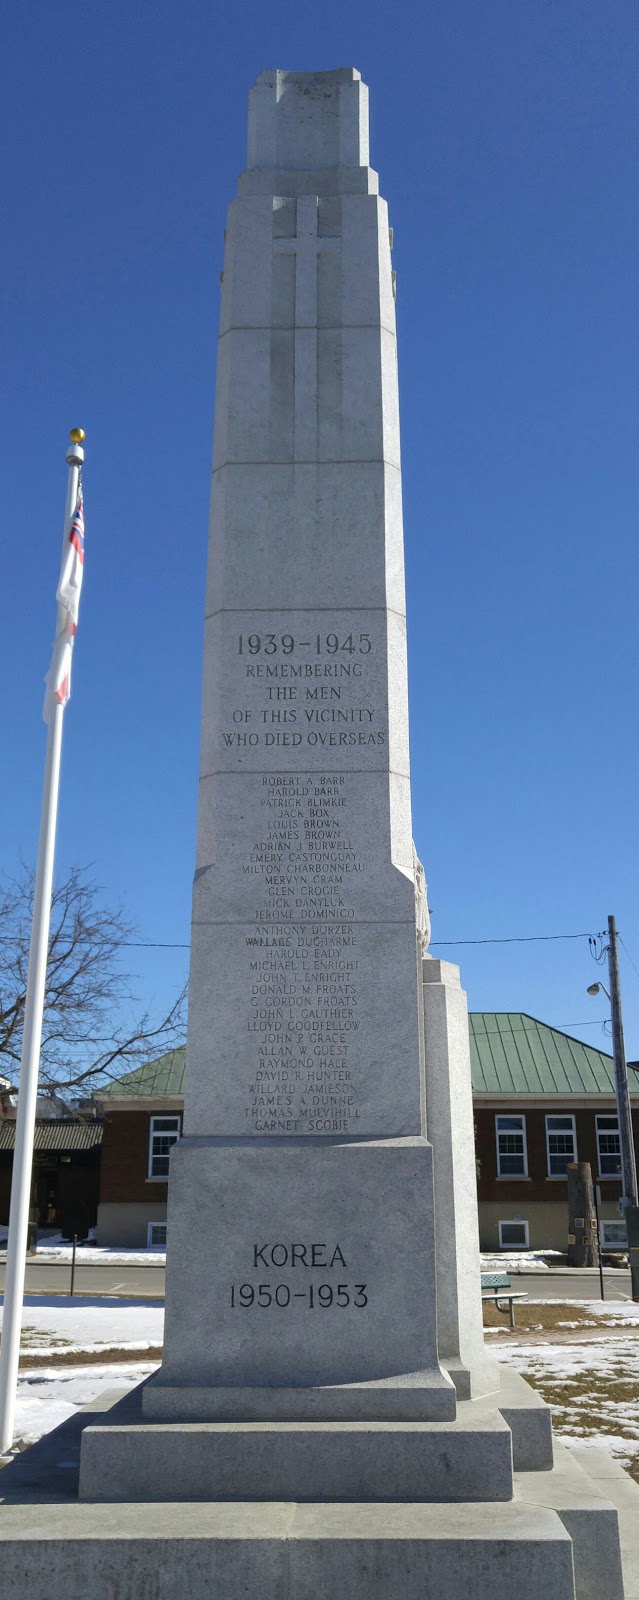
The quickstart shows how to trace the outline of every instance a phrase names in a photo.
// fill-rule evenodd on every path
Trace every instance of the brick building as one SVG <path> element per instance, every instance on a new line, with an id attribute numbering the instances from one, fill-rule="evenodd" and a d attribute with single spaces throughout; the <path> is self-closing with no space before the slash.
<path id="1" fill-rule="evenodd" d="M 122 1247 L 163 1248 L 165 1242 L 168 1163 L 170 1147 L 180 1135 L 184 1095 L 185 1051 L 182 1047 L 126 1075 L 102 1092 L 104 1123 L 97 1230 L 97 1242 Z"/>
<path id="2" fill-rule="evenodd" d="M 566 1165 L 577 1160 L 590 1162 L 594 1182 L 600 1185 L 602 1196 L 603 1241 L 613 1247 L 626 1237 L 617 1206 L 621 1194 L 619 1138 L 615 1102 L 613 1057 L 521 1013 L 474 1014 L 470 1016 L 471 1048 L 481 1248 L 566 1248 L 568 1227 Z M 639 1127 L 639 1073 L 629 1067 L 635 1146 Z"/>
<path id="3" fill-rule="evenodd" d="M 100 1171 L 100 1154 L 103 1128 L 100 1117 L 37 1117 L 35 1128 L 31 1216 L 40 1228 L 54 1228 L 64 1232 L 82 1232 L 96 1226 Z M 15 1130 L 15 1116 L 0 1118 L 0 1224 L 8 1225 Z"/>
<path id="4" fill-rule="evenodd" d="M 588 1160 L 601 1189 L 605 1239 L 611 1246 L 624 1236 L 617 1203 L 621 1193 L 619 1148 L 612 1057 L 522 1013 L 472 1013 L 469 1018 L 478 1179 L 481 1248 L 566 1248 L 567 1238 L 566 1164 L 571 1160 Z M 104 1125 L 97 1242 L 121 1246 L 162 1248 L 165 1237 L 168 1162 L 171 1145 L 180 1136 L 184 1086 L 185 1051 L 182 1047 L 116 1081 L 103 1094 Z M 639 1071 L 636 1092 L 632 1092 L 633 1116 L 639 1118 Z"/>

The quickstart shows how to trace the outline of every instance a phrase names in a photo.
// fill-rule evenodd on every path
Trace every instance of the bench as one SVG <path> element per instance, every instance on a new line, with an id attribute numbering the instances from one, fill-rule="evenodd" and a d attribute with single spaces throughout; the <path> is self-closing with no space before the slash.
<path id="1" fill-rule="evenodd" d="M 489 1300 L 493 1302 L 498 1310 L 505 1313 L 508 1308 L 511 1329 L 515 1327 L 514 1302 L 520 1299 L 528 1299 L 527 1291 L 512 1291 L 507 1271 L 481 1272 L 481 1286 L 482 1300 Z M 500 1302 L 508 1302 L 507 1307 Z"/>

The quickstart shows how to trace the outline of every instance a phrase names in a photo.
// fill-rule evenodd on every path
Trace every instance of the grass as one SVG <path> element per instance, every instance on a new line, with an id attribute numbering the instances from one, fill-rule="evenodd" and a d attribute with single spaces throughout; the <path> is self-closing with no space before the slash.
<path id="1" fill-rule="evenodd" d="M 601 1320 L 590 1312 L 586 1307 L 569 1302 L 554 1304 L 531 1301 L 520 1301 L 515 1304 L 515 1333 L 525 1331 L 548 1331 L 564 1329 L 568 1330 L 576 1324 L 586 1327 L 602 1327 Z M 484 1328 L 505 1328 L 510 1331 L 508 1311 L 501 1313 L 491 1301 L 483 1301 L 483 1314 Z"/>
<path id="2" fill-rule="evenodd" d="M 40 1348 L 45 1350 L 52 1344 L 58 1346 L 71 1345 L 72 1341 L 60 1335 L 53 1335 L 44 1329 L 23 1325 L 21 1332 L 21 1347 L 27 1347 L 31 1350 Z"/>
<path id="3" fill-rule="evenodd" d="M 80 1351 L 76 1349 L 60 1350 L 59 1345 L 62 1341 L 57 1341 L 55 1353 L 47 1353 L 44 1348 L 36 1353 L 21 1353 L 19 1361 L 19 1371 L 32 1371 L 44 1368 L 73 1367 L 96 1365 L 123 1364 L 127 1365 L 139 1362 L 143 1364 L 160 1363 L 162 1359 L 162 1347 L 151 1346 L 144 1349 L 114 1346 Z"/>
<path id="4" fill-rule="evenodd" d="M 536 1363 L 534 1370 L 521 1368 L 522 1374 L 536 1389 L 551 1407 L 555 1432 L 583 1438 L 593 1438 L 603 1434 L 628 1440 L 628 1451 L 622 1457 L 626 1470 L 639 1484 L 639 1381 L 635 1371 L 631 1374 L 622 1363 L 605 1372 L 590 1367 L 573 1376 L 544 1374 Z M 634 1418 L 627 1414 L 634 1408 Z"/>
<path id="5" fill-rule="evenodd" d="M 79 1351 L 71 1340 L 60 1335 L 26 1325 L 22 1327 L 19 1370 L 33 1370 L 49 1367 L 80 1366 L 135 1362 L 160 1362 L 162 1358 L 162 1346 L 136 1347 L 132 1348 L 125 1345 L 105 1345 Z"/>

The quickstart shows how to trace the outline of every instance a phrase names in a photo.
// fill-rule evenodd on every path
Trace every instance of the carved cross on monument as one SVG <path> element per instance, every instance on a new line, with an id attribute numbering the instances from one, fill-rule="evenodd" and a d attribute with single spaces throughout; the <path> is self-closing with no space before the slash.
<path id="1" fill-rule="evenodd" d="M 295 203 L 297 233 L 295 237 L 274 239 L 275 272 L 280 261 L 291 264 L 293 271 L 289 279 L 290 303 L 283 314 L 290 318 L 294 329 L 293 386 L 293 458 L 297 461 L 316 461 L 318 445 L 318 325 L 320 276 L 325 258 L 341 253 L 341 239 L 337 237 L 318 237 L 319 204 L 317 195 L 300 195 Z"/>

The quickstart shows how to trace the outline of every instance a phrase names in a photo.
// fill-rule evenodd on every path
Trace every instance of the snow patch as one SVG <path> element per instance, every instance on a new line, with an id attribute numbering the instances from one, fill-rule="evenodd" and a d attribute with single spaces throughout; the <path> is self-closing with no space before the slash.
<path id="1" fill-rule="evenodd" d="M 43 1369 L 19 1374 L 15 1424 L 15 1437 L 30 1444 L 57 1427 L 76 1411 L 94 1402 L 110 1389 L 131 1388 L 156 1370 L 155 1364 L 147 1365 L 140 1363 L 133 1366 L 129 1364 L 117 1364 L 77 1369 Z"/>
<path id="2" fill-rule="evenodd" d="M 163 1341 L 164 1307 L 162 1303 L 106 1297 L 95 1298 L 30 1296 L 25 1303 L 23 1312 L 21 1349 L 23 1353 L 49 1350 L 89 1352 L 107 1348 L 147 1349 L 160 1347 Z M 0 1306 L 0 1329 L 2 1324 L 2 1310 Z"/>

